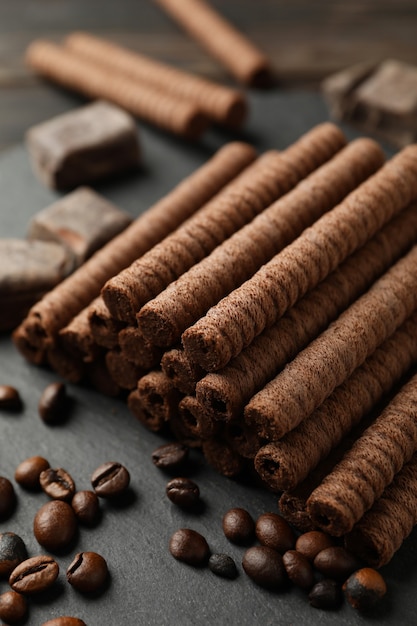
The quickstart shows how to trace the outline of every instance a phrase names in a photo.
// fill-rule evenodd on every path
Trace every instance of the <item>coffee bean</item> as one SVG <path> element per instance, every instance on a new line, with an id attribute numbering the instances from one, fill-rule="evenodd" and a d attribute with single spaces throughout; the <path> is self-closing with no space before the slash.
<path id="1" fill-rule="evenodd" d="M 200 501 L 200 493 L 198 485 L 190 479 L 179 477 L 180 478 L 175 478 L 169 481 L 166 486 L 166 493 L 169 499 L 175 504 L 184 508 L 192 508 Z"/>
<path id="2" fill-rule="evenodd" d="M 9 583 L 13 590 L 19 593 L 30 594 L 44 591 L 53 585 L 58 576 L 59 570 L 58 563 L 50 556 L 42 555 L 29 558 L 18 565 L 11 573 L 9 579 Z"/>
<path id="3" fill-rule="evenodd" d="M 231 579 L 235 579 L 238 575 L 238 571 L 235 563 L 233 559 L 229 555 L 223 554 L 214 554 L 210 556 L 208 563 L 209 569 L 215 574 L 220 577 Z"/>
<path id="4" fill-rule="evenodd" d="M 223 518 L 222 523 L 223 531 L 227 539 L 232 542 L 238 544 L 247 544 L 253 541 L 255 533 L 255 522 L 251 516 L 245 509 L 239 508 L 233 508 L 226 512 Z"/>
<path id="5" fill-rule="evenodd" d="M 311 561 L 313 561 L 317 554 L 324 549 L 335 545 L 334 539 L 322 531 L 309 531 L 299 536 L 296 541 L 295 548 L 296 550 L 304 555 Z"/>
<path id="6" fill-rule="evenodd" d="M 75 535 L 77 528 L 76 516 L 72 508 L 68 503 L 58 500 L 53 500 L 43 505 L 35 515 L 33 528 L 35 537 L 39 544 L 52 552 L 67 547 Z"/>
<path id="7" fill-rule="evenodd" d="M 0 595 L 0 619 L 9 624 L 13 624 L 22 620 L 25 616 L 27 612 L 27 602 L 24 596 L 14 591 L 8 591 Z"/>
<path id="8" fill-rule="evenodd" d="M 210 550 L 206 540 L 200 533 L 191 529 L 184 528 L 176 531 L 171 537 L 169 544 L 169 549 L 174 558 L 190 565 L 196 566 L 205 565 L 210 557 Z"/>
<path id="9" fill-rule="evenodd" d="M 360 565 L 356 557 L 342 546 L 332 546 L 321 551 L 317 554 L 314 560 L 314 567 L 327 578 L 331 578 L 343 582 L 356 570 L 360 567 Z"/>
<path id="10" fill-rule="evenodd" d="M 176 469 L 182 465 L 187 460 L 189 452 L 188 446 L 176 442 L 160 445 L 158 448 L 154 450 L 151 457 L 153 462 L 159 469 L 170 470 Z"/>
<path id="11" fill-rule="evenodd" d="M 355 572 L 347 579 L 343 585 L 343 589 L 346 599 L 352 607 L 360 611 L 367 611 L 376 605 L 386 594 L 387 588 L 385 581 L 379 572 L 372 568 L 365 567 L 360 569 Z"/>
<path id="12" fill-rule="evenodd" d="M 66 574 L 68 582 L 76 589 L 83 593 L 90 593 L 100 591 L 105 585 L 108 575 L 108 569 L 106 561 L 102 556 L 94 552 L 81 552 L 76 555 L 67 570 Z"/>
<path id="13" fill-rule="evenodd" d="M 0 534 L 0 576 L 8 576 L 17 565 L 28 558 L 26 547 L 22 539 L 16 534 L 12 532 L 4 532 Z"/>
<path id="14" fill-rule="evenodd" d="M 325 579 L 320 581 L 314 585 L 309 594 L 309 604 L 315 608 L 328 609 L 333 609 L 337 608 L 341 605 L 343 597 L 340 585 L 336 581 L 329 579 Z"/>
<path id="15" fill-rule="evenodd" d="M 72 478 L 68 472 L 62 468 L 49 468 L 41 472 L 39 479 L 42 490 L 50 497 L 56 500 L 70 501 L 75 493 L 75 484 Z"/>
<path id="16" fill-rule="evenodd" d="M 98 496 L 93 491 L 85 490 L 76 492 L 72 498 L 71 505 L 77 518 L 78 522 L 86 526 L 93 526 L 98 522 L 100 511 L 100 506 Z"/>
<path id="17" fill-rule="evenodd" d="M 95 492 L 99 497 L 108 498 L 117 497 L 125 491 L 129 485 L 130 481 L 130 475 L 127 469 L 121 464 L 117 462 L 107 462 L 98 467 L 91 476 L 91 483 Z"/>
<path id="18" fill-rule="evenodd" d="M 281 516 L 275 513 L 264 513 L 256 520 L 255 532 L 258 539 L 261 544 L 272 548 L 276 550 L 282 554 L 294 547 L 296 539 L 294 532 L 286 520 Z"/>
<path id="19" fill-rule="evenodd" d="M 39 401 L 38 408 L 39 415 L 46 424 L 53 424 L 62 421 L 67 407 L 67 396 L 65 383 L 57 382 L 48 385 L 44 390 Z"/>
<path id="20" fill-rule="evenodd" d="M 0 520 L 6 520 L 11 516 L 14 511 L 16 503 L 16 497 L 13 485 L 7 477 L 0 476 Z"/>
<path id="21" fill-rule="evenodd" d="M 281 555 L 275 550 L 266 546 L 255 546 L 248 549 L 245 553 L 242 562 L 243 569 L 250 578 L 258 585 L 273 590 L 278 590 L 286 583 L 286 574 Z"/>
<path id="22" fill-rule="evenodd" d="M 289 579 L 295 585 L 303 589 L 310 589 L 314 583 L 314 574 L 313 569 L 308 559 L 303 555 L 295 550 L 287 550 L 283 556 L 283 563 Z"/>
<path id="23" fill-rule="evenodd" d="M 43 623 L 42 626 L 87 626 L 85 622 L 79 618 L 67 616 L 60 617 L 54 618 Z"/>
<path id="24" fill-rule="evenodd" d="M 40 489 L 40 483 L 39 479 L 42 472 L 50 467 L 49 462 L 44 458 L 40 456 L 33 456 L 21 462 L 16 469 L 14 478 L 19 485 L 24 488 L 30 490 L 35 490 Z"/>
<path id="25" fill-rule="evenodd" d="M 15 411 L 22 409 L 22 402 L 18 391 L 14 387 L 7 385 L 0 385 L 0 409 Z"/>

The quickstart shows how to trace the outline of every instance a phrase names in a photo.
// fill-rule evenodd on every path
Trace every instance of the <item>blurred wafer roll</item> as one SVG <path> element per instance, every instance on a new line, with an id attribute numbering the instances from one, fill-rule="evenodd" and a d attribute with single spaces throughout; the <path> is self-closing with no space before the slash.
<path id="1" fill-rule="evenodd" d="M 127 359 L 120 349 L 115 348 L 108 351 L 105 355 L 105 362 L 110 375 L 113 380 L 121 389 L 125 389 L 130 391 L 136 388 L 138 380 L 147 372 Z"/>
<path id="2" fill-rule="evenodd" d="M 140 367 L 147 370 L 152 369 L 159 365 L 163 354 L 162 348 L 153 345 L 148 342 L 139 329 L 135 326 L 127 326 L 119 332 L 118 339 L 119 345 L 126 358 Z"/>
<path id="3" fill-rule="evenodd" d="M 176 388 L 186 395 L 190 395 L 195 393 L 196 383 L 203 375 L 203 370 L 189 361 L 184 352 L 181 348 L 174 348 L 164 353 L 161 360 L 161 369 L 170 379 Z"/>
<path id="4" fill-rule="evenodd" d="M 87 370 L 86 363 L 77 355 L 72 354 L 61 345 L 57 344 L 49 348 L 47 352 L 47 356 L 48 364 L 63 378 L 74 384 L 79 383 L 85 378 Z"/>
<path id="5" fill-rule="evenodd" d="M 125 324 L 112 318 L 101 296 L 93 300 L 91 304 L 82 311 L 79 315 L 85 315 L 87 318 L 92 338 L 96 344 L 105 348 L 110 349 L 118 347 L 119 343 L 118 338 L 120 331 L 124 329 Z M 71 324 L 60 331 L 61 338 L 66 334 L 67 330 L 71 325 Z M 76 316 L 73 321 L 78 317 Z"/>
<path id="6" fill-rule="evenodd" d="M 67 351 L 77 358 L 85 362 L 92 362 L 103 350 L 97 343 L 91 332 L 88 310 L 84 309 L 70 321 L 68 325 L 59 332 L 59 344 Z"/>
<path id="7" fill-rule="evenodd" d="M 229 442 L 225 440 L 218 435 L 203 441 L 202 446 L 203 453 L 206 460 L 217 472 L 224 476 L 232 478 L 237 476 L 242 472 L 246 465 L 246 460 L 233 449 Z"/>
<path id="8" fill-rule="evenodd" d="M 94 389 L 106 396 L 113 397 L 117 397 L 121 394 L 122 390 L 118 384 L 114 380 L 111 376 L 108 370 L 104 357 L 102 355 L 100 358 L 96 359 L 90 363 L 85 364 L 86 376 L 87 379 Z"/>
<path id="9" fill-rule="evenodd" d="M 316 286 L 348 256 L 360 247 L 396 214 L 406 207 L 417 195 L 417 145 L 411 145 L 396 155 L 374 175 L 363 183 L 335 208 L 321 217 L 292 243 L 259 270 L 252 277 L 210 309 L 208 313 L 182 334 L 182 341 L 188 357 L 209 371 L 215 371 L 223 367 L 267 327 L 273 326 L 276 320 L 309 290 Z"/>
<path id="10" fill-rule="evenodd" d="M 207 439 L 216 435 L 220 428 L 220 424 L 211 417 L 206 415 L 203 408 L 193 395 L 187 395 L 179 401 L 178 412 L 181 418 L 192 434 L 201 439 Z"/>

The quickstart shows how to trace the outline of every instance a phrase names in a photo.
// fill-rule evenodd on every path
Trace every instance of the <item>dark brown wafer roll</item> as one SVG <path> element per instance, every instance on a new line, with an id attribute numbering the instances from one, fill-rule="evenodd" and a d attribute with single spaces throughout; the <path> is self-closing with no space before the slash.
<path id="1" fill-rule="evenodd" d="M 316 524 L 331 534 L 340 536 L 349 532 L 362 516 L 382 494 L 384 490 L 391 482 L 396 474 L 411 458 L 417 449 L 417 374 L 407 382 L 384 410 L 359 438 L 339 463 L 310 496 L 307 503 L 309 514 Z"/>
<path id="2" fill-rule="evenodd" d="M 56 344 L 47 350 L 47 356 L 48 364 L 63 378 L 74 384 L 79 383 L 85 378 L 86 372 L 86 364 L 82 359 L 66 350 L 63 346 Z"/>
<path id="3" fill-rule="evenodd" d="M 178 409 L 178 413 L 189 432 L 199 439 L 208 439 L 215 435 L 219 431 L 220 425 L 210 417 L 206 415 L 203 408 L 193 395 L 187 395 L 179 402 Z"/>
<path id="4" fill-rule="evenodd" d="M 279 441 L 269 443 L 258 451 L 255 461 L 255 467 L 263 480 L 272 488 L 277 490 L 292 489 L 307 477 L 310 471 L 314 468 L 381 399 L 384 394 L 388 394 L 394 386 L 417 360 L 417 314 L 415 313 L 392 335 L 341 385 L 307 418 L 295 429 L 286 435 Z"/>
<path id="5" fill-rule="evenodd" d="M 207 462 L 219 473 L 224 476 L 232 478 L 237 476 L 242 472 L 246 465 L 245 460 L 234 450 L 230 444 L 219 436 L 215 436 L 202 442 L 202 451 Z"/>
<path id="6" fill-rule="evenodd" d="M 417 195 L 417 145 L 406 147 L 367 181 L 363 183 L 340 204 L 308 228 L 291 244 L 258 271 L 254 276 L 223 299 L 202 318 L 183 333 L 182 340 L 188 356 L 208 371 L 214 371 L 223 367 L 267 327 L 271 326 L 291 306 L 310 289 L 318 284 L 346 258 L 360 247 L 397 213 L 408 205 Z"/>
<path id="7" fill-rule="evenodd" d="M 383 152 L 375 142 L 367 139 L 360 139 L 351 143 L 329 161 L 316 170 L 283 197 L 274 203 L 214 250 L 211 254 L 192 267 L 155 298 L 143 306 L 137 317 L 139 327 L 157 344 L 167 346 L 172 345 L 180 339 L 182 332 L 206 313 L 208 309 L 254 274 L 258 269 L 298 236 L 303 230 L 336 205 L 360 183 L 377 170 L 384 162 Z"/>
<path id="8" fill-rule="evenodd" d="M 270 84 L 272 77 L 272 70 L 268 58 L 244 35 L 207 3 L 203 0 L 155 0 L 159 5 L 171 15 L 202 47 L 225 67 L 242 83 L 254 86 L 263 86 Z"/>
<path id="9" fill-rule="evenodd" d="M 125 327 L 124 323 L 114 319 L 110 314 L 101 296 L 93 299 L 93 302 L 78 315 L 87 315 L 91 334 L 94 341 L 97 345 L 109 349 L 116 348 L 119 344 L 119 334 Z M 67 326 L 60 333 L 61 337 L 65 334 Z M 78 318 L 76 316 L 73 321 Z"/>
<path id="10" fill-rule="evenodd" d="M 87 364 L 85 364 L 86 374 L 87 379 L 94 389 L 106 396 L 113 397 L 117 397 L 122 394 L 122 390 L 118 384 L 114 381 L 109 372 L 104 358 L 102 357 Z"/>
<path id="11" fill-rule="evenodd" d="M 120 347 L 126 358 L 140 367 L 147 370 L 152 369 L 159 365 L 163 354 L 163 349 L 147 342 L 140 330 L 135 326 L 128 326 L 119 332 L 118 340 Z"/>
<path id="12" fill-rule="evenodd" d="M 160 432 L 167 425 L 164 416 L 160 413 L 160 414 L 148 412 L 142 401 L 141 395 L 137 389 L 135 389 L 128 394 L 127 403 L 129 409 L 139 422 L 145 426 L 149 430 L 155 432 Z"/>
<path id="13" fill-rule="evenodd" d="M 195 393 L 196 383 L 203 375 L 204 371 L 199 367 L 190 362 L 181 348 L 174 348 L 164 353 L 161 360 L 161 369 L 173 383 L 176 388 L 186 395 L 191 395 Z"/>
<path id="14" fill-rule="evenodd" d="M 120 349 L 115 348 L 105 353 L 105 362 L 110 375 L 119 387 L 130 391 L 136 388 L 139 379 L 145 374 L 144 370 L 126 359 L 125 356 Z"/>
<path id="15" fill-rule="evenodd" d="M 153 59 L 87 33 L 76 32 L 69 35 L 65 41 L 66 47 L 84 56 L 91 61 L 105 67 L 113 73 L 125 75 L 140 83 L 149 84 L 155 88 L 181 99 L 191 102 L 195 102 L 206 115 L 218 123 L 234 127 L 240 126 L 245 119 L 248 111 L 247 99 L 243 93 Z"/>
<path id="16" fill-rule="evenodd" d="M 181 182 L 170 192 L 140 216 L 120 235 L 116 237 L 99 251 L 57 288 L 49 292 L 30 312 L 15 334 L 14 339 L 17 346 L 28 360 L 38 363 L 44 361 L 46 347 L 53 343 L 58 332 L 62 328 L 97 296 L 106 281 L 134 261 L 176 228 L 203 205 L 250 163 L 255 159 L 256 154 L 253 148 L 247 144 L 233 141 L 219 150 L 210 160 Z"/>
<path id="17" fill-rule="evenodd" d="M 234 450 L 244 458 L 254 459 L 259 450 L 266 444 L 265 440 L 260 437 L 254 429 L 247 424 L 243 423 L 239 420 L 233 420 L 226 424 L 223 429 L 223 436 L 231 445 Z"/>
<path id="18" fill-rule="evenodd" d="M 137 385 L 137 398 L 140 400 L 142 407 L 146 414 L 153 416 L 157 419 L 160 418 L 168 422 L 178 409 L 178 405 L 183 395 L 173 386 L 171 382 L 161 370 L 154 370 L 146 374 L 139 379 Z"/>
<path id="19" fill-rule="evenodd" d="M 91 332 L 88 311 L 87 309 L 83 309 L 80 313 L 73 318 L 68 325 L 59 332 L 59 343 L 65 350 L 76 358 L 85 362 L 92 362 L 103 350 L 97 343 Z"/>
<path id="20" fill-rule="evenodd" d="M 144 304 L 156 296 L 183 273 L 210 253 L 217 246 L 250 221 L 276 199 L 285 193 L 309 173 L 326 161 L 344 145 L 345 139 L 334 125 L 326 123 L 316 127 L 282 153 L 271 151 L 264 154 L 231 183 L 215 198 L 167 238 L 125 270 L 107 282 L 102 291 L 103 298 L 113 317 L 134 324 L 136 314 Z"/>
<path id="21" fill-rule="evenodd" d="M 369 511 L 365 513 L 359 521 L 345 537 L 345 545 L 353 553 L 373 567 L 379 568 L 388 563 L 401 546 L 404 540 L 411 532 L 413 528 L 417 523 L 417 453 L 412 458 L 395 476 L 391 484 L 387 486 L 380 498 L 378 498 Z"/>

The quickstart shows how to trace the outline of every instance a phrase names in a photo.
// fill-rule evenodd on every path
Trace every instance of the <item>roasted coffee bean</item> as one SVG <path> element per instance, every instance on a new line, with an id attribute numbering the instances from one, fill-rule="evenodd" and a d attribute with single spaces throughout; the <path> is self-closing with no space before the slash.
<path id="1" fill-rule="evenodd" d="M 59 567 L 57 562 L 50 556 L 44 555 L 40 555 L 28 559 L 19 564 L 11 573 L 9 579 L 9 583 L 13 590 L 19 593 L 30 594 L 44 591 L 53 585 L 59 574 Z"/>
<path id="2" fill-rule="evenodd" d="M 85 622 L 79 618 L 67 616 L 60 617 L 54 618 L 43 623 L 42 626 L 87 626 Z"/>
<path id="3" fill-rule="evenodd" d="M 130 475 L 127 469 L 121 464 L 117 462 L 107 462 L 98 467 L 91 476 L 91 483 L 95 492 L 99 497 L 106 498 L 111 498 L 119 496 L 128 488 L 130 481 Z"/>
<path id="4" fill-rule="evenodd" d="M 252 517 L 245 509 L 239 508 L 233 508 L 226 512 L 223 518 L 222 523 L 223 531 L 227 539 L 232 542 L 238 544 L 247 544 L 253 541 L 255 534 L 255 523 Z"/>
<path id="5" fill-rule="evenodd" d="M 309 594 L 309 604 L 315 608 L 328 609 L 333 609 L 337 608 L 341 605 L 343 597 L 340 585 L 336 581 L 329 579 L 325 579 L 320 581 L 314 585 Z"/>
<path id="6" fill-rule="evenodd" d="M 332 546 L 321 551 L 317 554 L 314 560 L 314 567 L 327 578 L 331 578 L 343 582 L 356 570 L 361 566 L 356 557 L 342 546 Z"/>
<path id="7" fill-rule="evenodd" d="M 56 500 L 70 501 L 75 493 L 75 484 L 69 473 L 63 468 L 49 468 L 41 472 L 39 479 L 42 490 L 50 497 Z"/>
<path id="8" fill-rule="evenodd" d="M 14 511 L 16 503 L 16 497 L 13 485 L 7 477 L 0 476 L 0 520 L 6 520 L 11 516 Z"/>
<path id="9" fill-rule="evenodd" d="M 179 468 L 187 460 L 189 453 L 189 449 L 186 445 L 176 442 L 169 443 L 159 446 L 152 454 L 152 461 L 158 468 L 170 471 Z"/>
<path id="10" fill-rule="evenodd" d="M 4 532 L 0 534 L 0 576 L 8 576 L 17 565 L 28 558 L 26 547 L 20 536 L 12 532 Z"/>
<path id="11" fill-rule="evenodd" d="M 57 382 L 48 385 L 44 390 L 39 401 L 38 408 L 39 415 L 45 423 L 50 424 L 58 423 L 63 419 L 67 405 L 67 396 L 65 383 Z"/>
<path id="12" fill-rule="evenodd" d="M 169 544 L 169 549 L 174 558 L 190 565 L 196 566 L 205 565 L 210 557 L 210 550 L 206 540 L 200 533 L 191 529 L 185 528 L 176 531 L 171 537 Z"/>
<path id="13" fill-rule="evenodd" d="M 198 485 L 193 481 L 187 478 L 178 477 L 169 481 L 166 486 L 166 494 L 171 501 L 178 506 L 185 508 L 193 508 L 200 500 L 200 493 Z"/>
<path id="14" fill-rule="evenodd" d="M 35 490 L 40 489 L 40 474 L 42 472 L 50 467 L 49 462 L 44 458 L 40 456 L 33 456 L 22 461 L 15 470 L 15 475 L 14 477 L 17 483 L 22 487 L 29 490 Z"/>
<path id="15" fill-rule="evenodd" d="M 343 589 L 346 599 L 352 607 L 360 611 L 367 611 L 376 605 L 386 594 L 387 588 L 385 581 L 379 572 L 372 568 L 365 567 L 360 569 L 355 572 L 347 579 L 343 585 Z"/>
<path id="16" fill-rule="evenodd" d="M 100 506 L 98 496 L 92 491 L 84 490 L 75 493 L 72 499 L 71 504 L 78 521 L 85 526 L 93 526 L 98 522 L 100 511 Z"/>
<path id="17" fill-rule="evenodd" d="M 77 528 L 77 523 L 75 514 L 72 508 L 68 503 L 58 500 L 53 500 L 43 505 L 35 515 L 33 528 L 35 537 L 39 544 L 52 552 L 67 547 L 75 535 Z"/>
<path id="18" fill-rule="evenodd" d="M 68 582 L 76 589 L 83 593 L 90 593 L 102 590 L 106 582 L 108 575 L 108 569 L 106 561 L 102 556 L 94 552 L 81 552 L 76 555 L 67 570 L 66 574 Z"/>
<path id="19" fill-rule="evenodd" d="M 8 591 L 0 595 L 0 619 L 9 624 L 13 624 L 22 620 L 25 616 L 27 612 L 27 602 L 24 596 L 14 591 Z"/>
<path id="20" fill-rule="evenodd" d="M 295 545 L 296 538 L 294 532 L 286 520 L 281 516 L 275 513 L 264 513 L 257 519 L 255 527 L 255 532 L 258 539 L 261 544 L 272 548 L 276 550 L 282 554 L 288 550 L 291 550 Z"/>
<path id="21" fill-rule="evenodd" d="M 303 555 L 295 550 L 289 550 L 283 554 L 283 563 L 289 579 L 295 585 L 303 589 L 310 589 L 314 583 L 314 573 L 310 561 Z"/>
<path id="22" fill-rule="evenodd" d="M 309 531 L 299 536 L 296 541 L 295 548 L 296 550 L 304 555 L 311 561 L 313 561 L 317 554 L 324 549 L 335 545 L 334 539 L 322 531 Z"/>
<path id="23" fill-rule="evenodd" d="M 253 546 L 246 551 L 243 558 L 242 563 L 243 568 L 247 575 L 258 585 L 273 590 L 278 590 L 284 585 L 287 579 L 282 557 L 277 551 L 272 548 L 265 546 Z"/>
<path id="24" fill-rule="evenodd" d="M 0 385 L 0 410 L 2 409 L 14 411 L 20 410 L 22 407 L 22 403 L 19 392 L 14 387 L 7 385 Z"/>
<path id="25" fill-rule="evenodd" d="M 208 563 L 209 569 L 215 574 L 220 577 L 231 579 L 235 579 L 238 575 L 238 571 L 235 563 L 233 559 L 229 555 L 223 554 L 214 554 L 210 556 Z"/>

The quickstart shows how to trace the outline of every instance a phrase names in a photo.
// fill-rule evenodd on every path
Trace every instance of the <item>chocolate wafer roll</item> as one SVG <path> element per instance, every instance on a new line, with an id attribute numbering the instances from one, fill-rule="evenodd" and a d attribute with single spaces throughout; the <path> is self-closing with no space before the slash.
<path id="1" fill-rule="evenodd" d="M 262 86 L 269 85 L 272 79 L 272 70 L 268 58 L 244 35 L 207 3 L 203 0 L 155 0 L 158 4 L 170 14 L 204 49 L 221 63 L 236 79 L 245 84 L 253 86 Z"/>
<path id="2" fill-rule="evenodd" d="M 89 320 L 88 309 L 83 309 L 80 313 L 73 318 L 68 325 L 59 332 L 59 342 L 62 347 L 76 358 L 85 362 L 92 362 L 104 350 L 97 343 L 91 332 Z"/>
<path id="3" fill-rule="evenodd" d="M 165 428 L 166 424 L 165 417 L 161 413 L 149 412 L 143 403 L 141 395 L 137 389 L 135 389 L 128 394 L 127 403 L 129 409 L 136 419 L 149 430 L 155 432 L 159 432 Z"/>
<path id="4" fill-rule="evenodd" d="M 87 379 L 94 389 L 106 396 L 111 397 L 117 397 L 122 394 L 122 390 L 118 384 L 113 379 L 110 375 L 105 360 L 103 357 L 96 359 L 92 362 L 85 365 Z"/>
<path id="5" fill-rule="evenodd" d="M 387 486 L 380 497 L 345 537 L 345 545 L 351 552 L 362 559 L 370 565 L 377 568 L 381 567 L 389 562 L 417 523 L 417 453 L 412 458 L 395 476 L 391 484 Z"/>
<path id="6" fill-rule="evenodd" d="M 170 431 L 177 441 L 190 448 L 201 448 L 203 440 L 195 432 L 193 428 L 190 428 L 190 425 L 188 421 L 183 419 L 183 415 L 177 413 L 169 420 L 169 427 Z"/>
<path id="7" fill-rule="evenodd" d="M 417 450 L 417 374 L 407 382 L 384 410 L 353 445 L 340 462 L 309 497 L 307 507 L 312 520 L 319 526 L 331 534 L 340 536 L 349 532 L 393 480 L 394 476 L 411 458 Z"/>
<path id="8" fill-rule="evenodd" d="M 243 93 L 158 61 L 87 33 L 76 32 L 69 35 L 65 41 L 65 46 L 93 62 L 105 67 L 114 74 L 130 76 L 137 83 L 148 84 L 174 97 L 195 103 L 208 118 L 212 119 L 218 123 L 233 127 L 237 127 L 241 125 L 247 116 L 248 106 L 246 98 Z"/>
<path id="9" fill-rule="evenodd" d="M 161 370 L 155 370 L 146 374 L 140 378 L 137 384 L 137 396 L 140 401 L 143 408 L 147 414 L 168 421 L 177 410 L 179 402 L 183 395 L 173 386 L 171 382 Z"/>
<path id="10" fill-rule="evenodd" d="M 146 373 L 143 369 L 126 359 L 125 356 L 120 349 L 115 348 L 105 353 L 105 360 L 107 368 L 112 379 L 121 389 L 125 389 L 130 391 L 136 388 L 139 379 Z"/>
<path id="11" fill-rule="evenodd" d="M 82 359 L 66 350 L 62 345 L 56 344 L 48 349 L 47 356 L 49 365 L 63 378 L 74 384 L 79 383 L 85 378 L 87 370 L 86 364 Z"/>
<path id="12" fill-rule="evenodd" d="M 264 266 L 252 277 L 210 309 L 208 313 L 183 333 L 182 342 L 189 357 L 208 371 L 214 371 L 223 367 L 267 327 L 271 326 L 289 308 L 309 290 L 318 284 L 346 258 L 360 247 L 397 213 L 408 205 L 417 195 L 417 145 L 412 145 L 401 151 L 367 181 L 363 183 L 340 204 L 308 228 L 291 244 Z"/>
<path id="13" fill-rule="evenodd" d="M 62 328 L 97 296 L 106 281 L 126 267 L 176 228 L 202 206 L 251 162 L 255 159 L 256 154 L 253 148 L 247 144 L 233 141 L 219 150 L 209 161 L 183 180 L 170 192 L 140 216 L 118 236 L 109 242 L 58 287 L 49 292 L 29 313 L 14 335 L 16 345 L 28 360 L 38 364 L 44 361 L 46 348 L 53 343 L 58 332 Z"/>
<path id="14" fill-rule="evenodd" d="M 417 360 L 417 313 L 413 313 L 395 333 L 391 336 L 341 385 L 307 418 L 295 429 L 286 435 L 279 441 L 266 444 L 257 454 L 255 461 L 255 468 L 267 484 L 272 488 L 277 490 L 292 489 L 308 476 L 309 472 L 317 465 L 382 398 L 384 394 L 388 394 Z"/>
<path id="15" fill-rule="evenodd" d="M 114 319 L 110 314 L 101 296 L 93 300 L 91 304 L 78 315 L 86 315 L 90 329 L 91 335 L 94 341 L 97 345 L 109 349 L 117 348 L 119 344 L 119 334 L 125 327 L 124 323 Z M 67 326 L 59 332 L 61 337 L 65 334 Z M 78 317 L 77 315 L 73 321 Z"/>
<path id="16" fill-rule="evenodd" d="M 230 444 L 219 436 L 216 436 L 203 441 L 202 446 L 202 451 L 207 462 L 219 473 L 224 476 L 232 478 L 237 476 L 242 472 L 246 465 L 245 460 L 234 450 Z"/>
<path id="17" fill-rule="evenodd" d="M 118 340 L 121 350 L 127 359 L 138 366 L 146 370 L 152 369 L 159 365 L 162 357 L 164 353 L 162 348 L 155 346 L 147 341 L 139 329 L 135 326 L 128 326 L 119 332 Z"/>
<path id="18" fill-rule="evenodd" d="M 202 209 L 146 255 L 139 259 L 128 268 L 107 282 L 102 291 L 103 298 L 114 318 L 133 324 L 137 313 L 143 305 L 156 296 L 183 273 L 210 253 L 216 247 L 260 213 L 273 201 L 283 195 L 309 173 L 331 157 L 344 145 L 345 141 L 342 134 L 334 125 L 326 123 L 316 127 L 283 152 L 269 151 L 263 155 Z"/>
<path id="19" fill-rule="evenodd" d="M 210 417 L 206 415 L 203 408 L 193 395 L 187 395 L 179 402 L 178 409 L 178 413 L 184 423 L 191 434 L 200 439 L 207 439 L 215 435 L 219 431 L 220 427 L 219 423 L 214 420 Z"/>
<path id="20" fill-rule="evenodd" d="M 233 420 L 226 424 L 223 429 L 223 436 L 231 445 L 234 450 L 244 458 L 253 459 L 255 458 L 258 452 L 266 444 L 265 440 L 260 437 L 255 430 L 248 425 L 238 420 Z"/>
<path id="21" fill-rule="evenodd" d="M 157 345 L 169 346 L 180 340 L 182 332 L 206 313 L 208 309 L 254 274 L 258 269 L 298 236 L 308 226 L 336 205 L 360 183 L 377 170 L 384 162 L 383 152 L 375 142 L 367 139 L 360 139 L 351 143 L 328 162 L 316 170 L 283 197 L 274 203 L 217 248 L 209 255 L 191 268 L 141 309 L 137 316 L 138 326 Z"/>
<path id="22" fill-rule="evenodd" d="M 190 362 L 181 348 L 174 348 L 164 353 L 161 360 L 161 369 L 173 383 L 176 388 L 183 393 L 187 395 L 191 395 L 195 393 L 196 383 L 203 375 L 204 371 L 198 366 Z"/>

